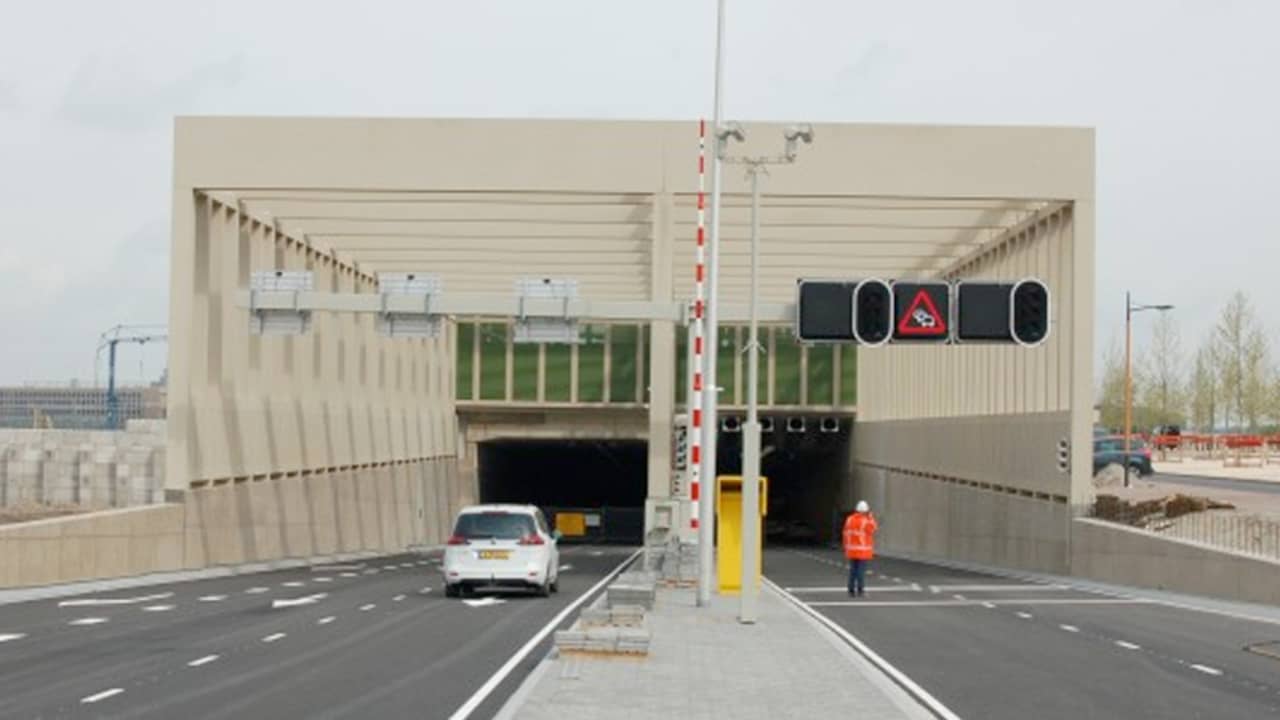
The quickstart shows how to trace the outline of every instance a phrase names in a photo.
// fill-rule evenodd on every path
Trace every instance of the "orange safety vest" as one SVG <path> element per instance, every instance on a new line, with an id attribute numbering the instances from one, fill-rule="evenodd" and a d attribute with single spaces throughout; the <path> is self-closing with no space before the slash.
<path id="1" fill-rule="evenodd" d="M 858 513 L 854 512 L 847 517 L 843 530 L 843 546 L 847 559 L 871 560 L 874 554 L 874 535 L 878 528 L 877 520 L 869 513 Z"/>

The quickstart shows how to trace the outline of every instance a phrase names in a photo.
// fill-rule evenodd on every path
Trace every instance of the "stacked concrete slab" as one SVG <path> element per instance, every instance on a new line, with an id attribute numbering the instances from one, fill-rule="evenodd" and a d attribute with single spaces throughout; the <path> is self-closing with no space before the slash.
<path id="1" fill-rule="evenodd" d="M 562 652 L 582 652 L 602 654 L 648 655 L 651 634 L 646 614 L 653 606 L 657 577 L 652 571 L 638 571 L 620 575 L 593 604 L 585 609 L 570 628 L 555 634 L 555 647 Z"/>
<path id="2" fill-rule="evenodd" d="M 163 499 L 166 434 L 164 420 L 131 420 L 124 431 L 32 430 L 0 429 L 0 507 L 30 505 L 72 505 L 90 508 L 125 507 L 155 503 Z"/>

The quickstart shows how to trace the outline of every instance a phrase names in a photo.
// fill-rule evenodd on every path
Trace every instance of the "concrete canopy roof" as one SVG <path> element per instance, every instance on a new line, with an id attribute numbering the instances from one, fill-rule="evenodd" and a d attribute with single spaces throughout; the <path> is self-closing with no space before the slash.
<path id="1" fill-rule="evenodd" d="M 448 291 L 511 293 L 517 277 L 576 277 L 584 296 L 602 299 L 675 299 L 692 297 L 697 177 L 697 123 L 524 120 L 378 120 L 182 118 L 176 129 L 178 189 L 205 192 L 291 237 L 364 272 L 409 271 L 440 274 Z M 920 277 L 938 275 L 1020 223 L 1072 201 L 1092 198 L 1092 166 L 1080 167 L 1081 152 L 1092 158 L 1092 131 L 1076 129 L 818 125 L 814 145 L 803 147 L 795 166 L 774 168 L 765 180 L 761 221 L 762 299 L 770 303 L 791 301 L 798 277 Z M 722 297 L 745 300 L 749 257 L 749 202 L 740 166 L 726 165 L 722 226 Z M 748 125 L 749 143 L 730 152 L 773 153 L 781 146 L 780 125 Z"/>

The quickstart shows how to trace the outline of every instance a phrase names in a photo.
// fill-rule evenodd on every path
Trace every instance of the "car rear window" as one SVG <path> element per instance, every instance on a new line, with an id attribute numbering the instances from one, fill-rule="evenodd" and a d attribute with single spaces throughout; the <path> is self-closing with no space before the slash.
<path id="1" fill-rule="evenodd" d="M 454 534 L 467 539 L 518 539 L 534 533 L 535 527 L 533 518 L 528 515 L 494 511 L 490 512 L 469 513 L 459 516 Z"/>

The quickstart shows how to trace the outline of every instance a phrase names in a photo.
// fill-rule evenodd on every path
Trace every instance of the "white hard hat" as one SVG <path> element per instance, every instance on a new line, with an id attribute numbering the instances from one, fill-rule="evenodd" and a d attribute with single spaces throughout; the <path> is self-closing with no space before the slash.
<path id="1" fill-rule="evenodd" d="M 864 500 L 858 502 L 856 506 L 856 511 L 862 513 L 869 512 L 869 504 Z"/>

